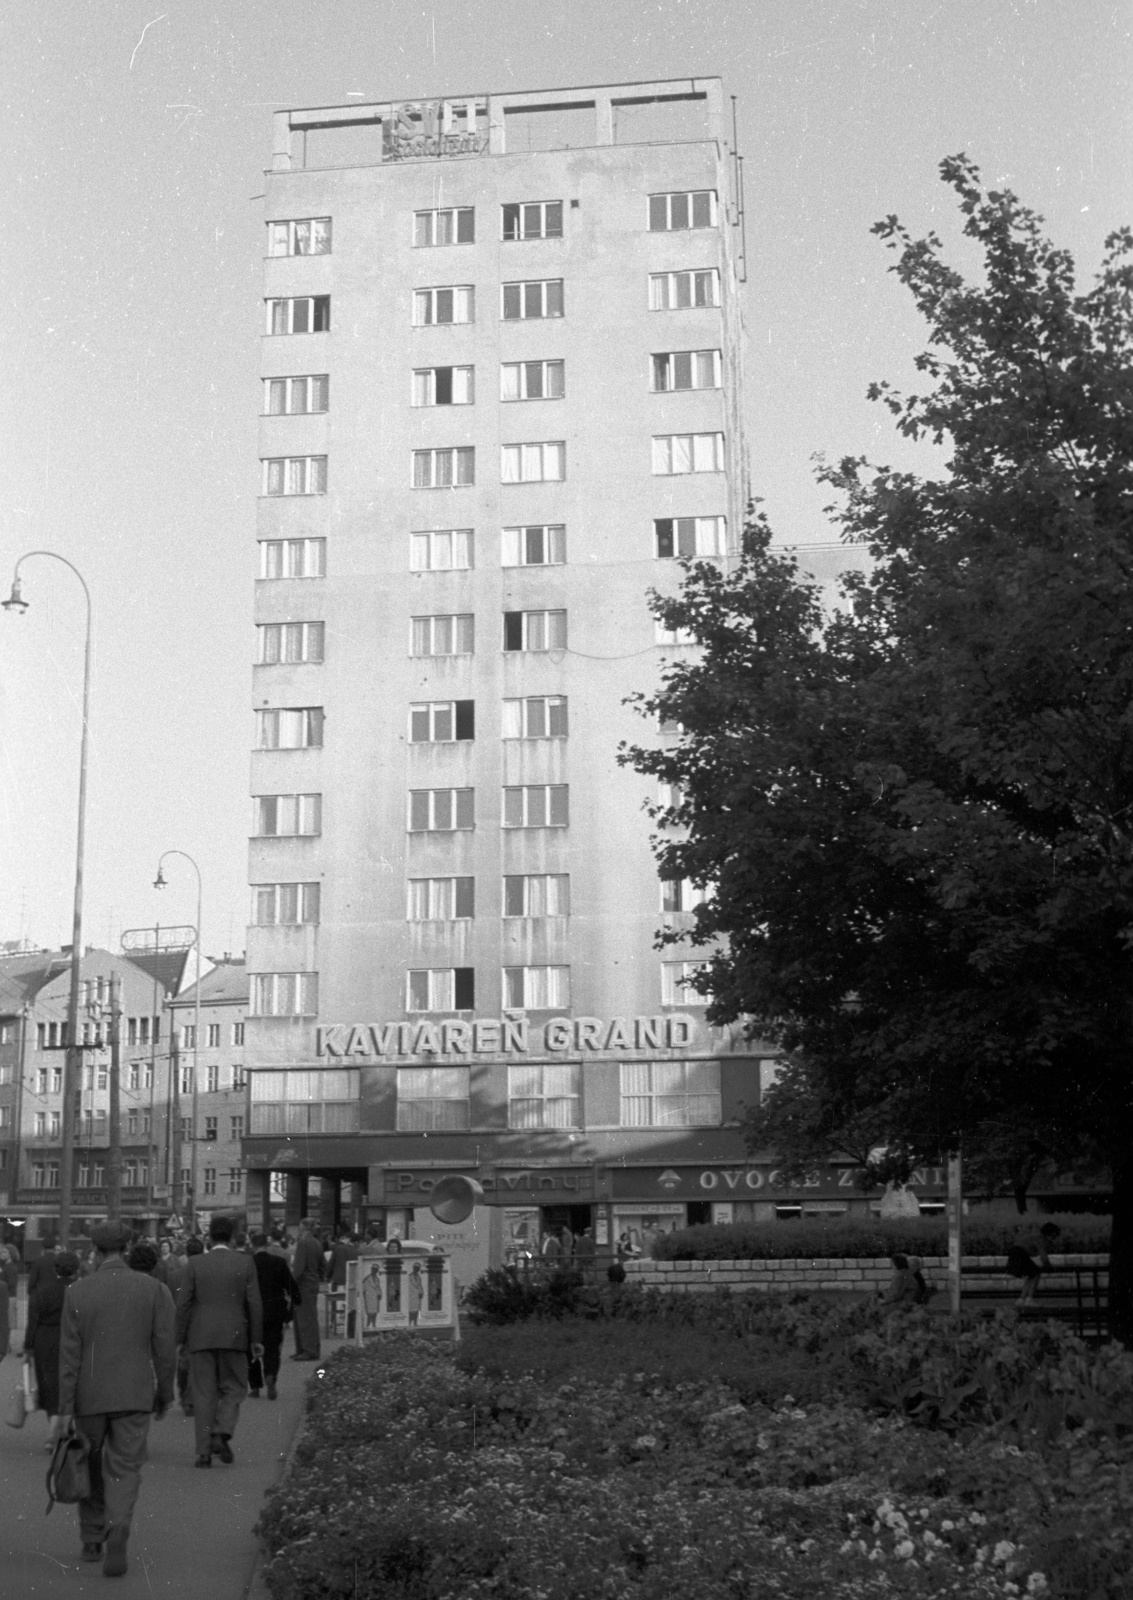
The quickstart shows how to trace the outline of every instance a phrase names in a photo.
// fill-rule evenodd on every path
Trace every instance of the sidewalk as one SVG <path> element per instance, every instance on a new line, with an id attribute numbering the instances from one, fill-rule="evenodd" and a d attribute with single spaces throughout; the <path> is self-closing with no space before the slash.
<path id="1" fill-rule="evenodd" d="M 259 1548 L 252 1532 L 267 1489 L 278 1480 L 302 1415 L 304 1391 L 317 1367 L 289 1361 L 286 1345 L 277 1401 L 245 1400 L 233 1442 L 236 1464 L 226 1467 L 217 1462 L 207 1471 L 194 1468 L 193 1424 L 177 1406 L 149 1431 L 149 1450 L 129 1547 L 130 1570 L 123 1579 L 104 1579 L 100 1565 L 80 1563 L 76 1507 L 59 1505 L 46 1517 L 47 1422 L 42 1412 L 35 1413 L 19 1431 L 0 1424 L 0 1596 L 14 1600 L 52 1600 L 56 1597 L 111 1593 L 126 1600 L 169 1596 L 173 1600 L 246 1600 Z M 20 1375 L 20 1360 L 10 1355 L 0 1362 L 0 1405 L 5 1404 Z M 342 1341 L 324 1341 L 324 1356 Z"/>

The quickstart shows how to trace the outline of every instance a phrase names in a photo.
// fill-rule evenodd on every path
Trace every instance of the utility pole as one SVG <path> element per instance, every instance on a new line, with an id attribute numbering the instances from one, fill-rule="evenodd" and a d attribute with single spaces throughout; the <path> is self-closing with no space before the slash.
<path id="1" fill-rule="evenodd" d="M 122 1164 L 120 1079 L 121 1049 L 121 977 L 112 975 L 110 979 L 109 1020 L 110 1067 L 109 1072 L 109 1142 L 106 1173 L 108 1202 L 108 1216 L 111 1221 L 120 1221 L 122 1213 Z"/>

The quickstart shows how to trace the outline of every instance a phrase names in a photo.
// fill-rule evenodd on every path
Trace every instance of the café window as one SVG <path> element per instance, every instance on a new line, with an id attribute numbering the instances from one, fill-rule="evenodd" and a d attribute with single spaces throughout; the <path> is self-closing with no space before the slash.
<path id="1" fill-rule="evenodd" d="M 248 1074 L 250 1085 L 250 1134 L 274 1136 L 357 1132 L 359 1126 L 359 1079 L 356 1073 L 339 1069 L 255 1071 Z"/>
<path id="2" fill-rule="evenodd" d="M 620 1122 L 622 1127 L 674 1127 L 719 1126 L 722 1122 L 719 1062 L 707 1061 L 675 1061 L 629 1062 L 620 1064 L 621 1088 Z"/>

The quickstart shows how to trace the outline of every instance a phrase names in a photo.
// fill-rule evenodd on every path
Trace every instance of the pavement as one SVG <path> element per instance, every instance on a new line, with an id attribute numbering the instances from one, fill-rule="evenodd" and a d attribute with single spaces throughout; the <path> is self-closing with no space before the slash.
<path id="1" fill-rule="evenodd" d="M 266 1492 L 280 1477 L 301 1421 L 305 1388 L 317 1369 L 314 1364 L 292 1362 L 285 1347 L 277 1401 L 245 1399 L 232 1444 L 236 1464 L 227 1467 L 215 1461 L 209 1471 L 194 1468 L 193 1420 L 184 1416 L 178 1404 L 149 1430 L 149 1461 L 144 1469 L 129 1547 L 129 1571 L 123 1578 L 104 1579 L 100 1564 L 81 1563 L 76 1506 L 58 1505 L 46 1517 L 47 1419 L 36 1411 L 18 1431 L 0 1423 L 0 1596 L 5 1600 L 48 1600 L 107 1592 L 126 1600 L 161 1597 L 189 1600 L 266 1600 L 267 1592 L 258 1579 L 258 1544 L 252 1532 Z M 0 1362 L 0 1412 L 20 1377 L 20 1358 L 9 1355 Z M 324 1357 L 342 1341 L 323 1341 Z"/>

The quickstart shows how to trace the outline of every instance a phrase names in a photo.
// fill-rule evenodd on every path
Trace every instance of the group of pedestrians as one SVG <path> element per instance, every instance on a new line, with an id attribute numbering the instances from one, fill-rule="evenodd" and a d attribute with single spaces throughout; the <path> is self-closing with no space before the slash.
<path id="1" fill-rule="evenodd" d="M 126 1573 L 129 1535 L 151 1421 L 163 1418 L 180 1390 L 183 1409 L 194 1421 L 196 1468 L 235 1462 L 232 1440 L 245 1397 L 276 1399 L 285 1327 L 294 1318 L 297 1361 L 319 1359 L 318 1285 L 327 1269 L 313 1220 L 303 1222 L 292 1260 L 283 1241 L 261 1233 L 236 1239 L 233 1218 L 218 1214 L 210 1220 L 207 1242 L 191 1237 L 178 1252 L 170 1240 L 135 1239 L 128 1224 L 106 1221 L 90 1229 L 92 1250 L 86 1267 L 72 1251 L 47 1252 L 29 1268 L 29 1302 L 23 1357 L 34 1369 L 39 1403 L 49 1416 L 49 1450 L 61 1434 L 77 1433 L 89 1443 L 90 1494 L 78 1506 L 82 1560 L 99 1562 L 108 1577 Z M 0 1332 L 0 1356 L 8 1347 L 6 1314 Z M 2 1273 L 4 1311 L 14 1298 Z"/>

